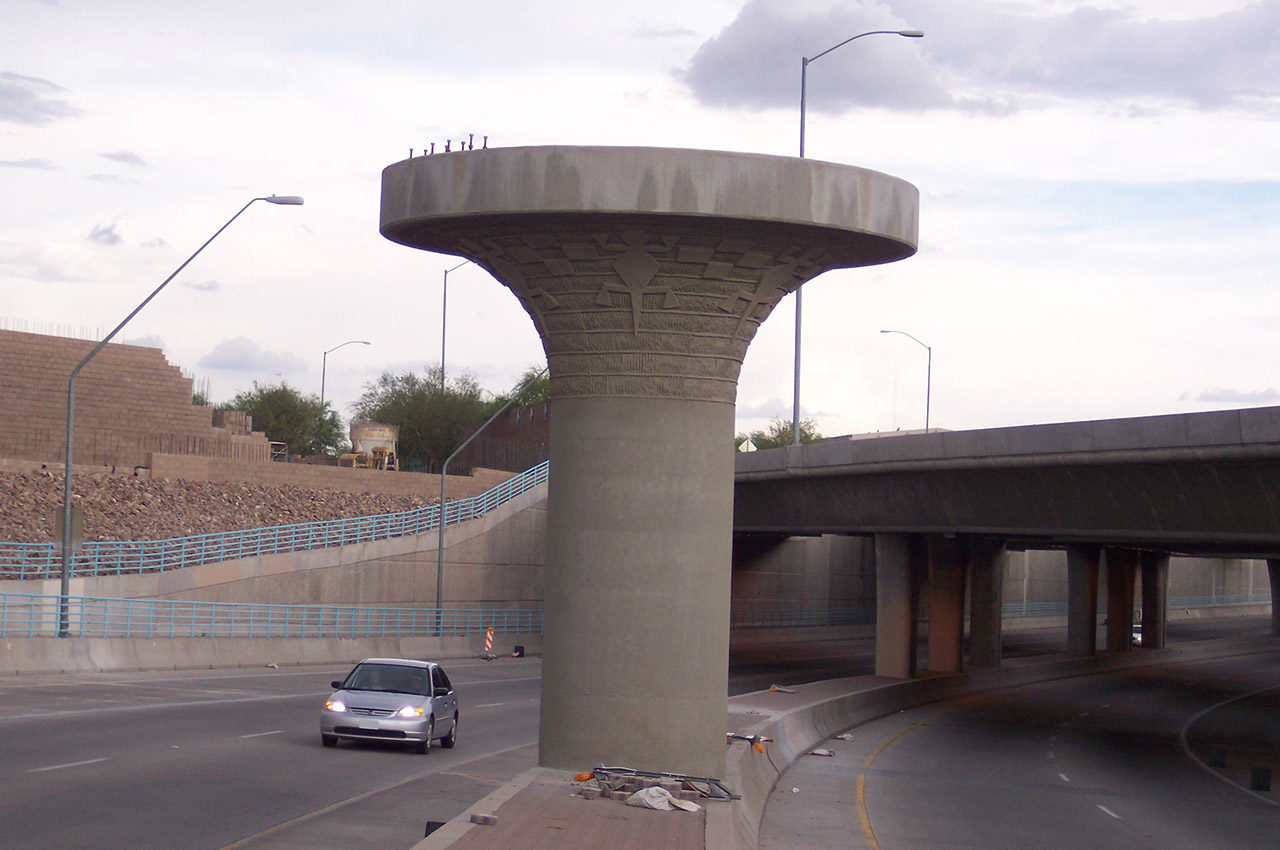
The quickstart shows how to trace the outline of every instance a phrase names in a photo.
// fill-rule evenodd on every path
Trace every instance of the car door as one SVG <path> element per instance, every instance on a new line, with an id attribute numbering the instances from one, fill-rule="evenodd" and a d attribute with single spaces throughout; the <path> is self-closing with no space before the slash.
<path id="1" fill-rule="evenodd" d="M 458 704 L 456 695 L 447 676 L 439 666 L 434 666 L 432 670 L 432 701 L 435 720 L 435 734 L 439 736 L 447 735 L 452 729 L 454 725 L 454 718 L 458 711 Z"/>

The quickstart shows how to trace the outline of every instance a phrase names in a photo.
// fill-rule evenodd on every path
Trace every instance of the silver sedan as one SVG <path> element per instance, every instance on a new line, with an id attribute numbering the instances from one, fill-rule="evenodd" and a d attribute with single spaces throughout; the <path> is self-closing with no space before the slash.
<path id="1" fill-rule="evenodd" d="M 427 752 L 432 742 L 438 740 L 443 747 L 450 748 L 456 744 L 459 714 L 457 697 L 447 676 L 439 665 L 433 662 L 394 658 L 371 658 L 360 661 L 343 680 L 330 683 L 336 690 L 326 702 L 321 712 L 320 727 L 322 743 L 328 747 L 335 746 L 339 740 L 391 742 L 408 744 L 421 753 Z"/>

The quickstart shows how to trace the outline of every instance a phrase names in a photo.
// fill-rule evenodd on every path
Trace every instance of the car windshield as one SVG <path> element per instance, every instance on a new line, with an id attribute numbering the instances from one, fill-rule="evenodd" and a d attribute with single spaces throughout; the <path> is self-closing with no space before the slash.
<path id="1" fill-rule="evenodd" d="M 381 691 L 430 696 L 428 669 L 384 664 L 363 664 L 356 666 L 342 686 L 347 690 Z"/>

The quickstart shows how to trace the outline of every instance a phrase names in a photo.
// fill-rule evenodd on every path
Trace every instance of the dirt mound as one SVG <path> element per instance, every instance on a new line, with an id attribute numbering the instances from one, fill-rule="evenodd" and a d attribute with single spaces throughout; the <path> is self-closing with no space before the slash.
<path id="1" fill-rule="evenodd" d="M 84 540 L 154 540 L 226 531 L 400 512 L 435 504 L 439 499 L 421 496 L 345 492 L 316 488 L 148 479 L 125 475 L 94 474 L 73 477 L 73 500 L 84 512 Z M 0 542 L 47 542 L 53 540 L 55 516 L 63 509 L 63 477 L 61 473 L 37 472 L 33 473 L 0 473 Z"/>

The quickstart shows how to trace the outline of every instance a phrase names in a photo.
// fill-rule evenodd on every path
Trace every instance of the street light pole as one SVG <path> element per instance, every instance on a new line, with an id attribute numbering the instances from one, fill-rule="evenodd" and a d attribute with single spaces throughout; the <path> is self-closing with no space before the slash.
<path id="1" fill-rule="evenodd" d="M 879 34 L 895 35 L 908 38 L 922 38 L 926 34 L 919 30 L 883 30 L 864 32 L 853 36 L 811 57 L 802 57 L 801 64 L 800 130 L 799 139 L 799 158 L 805 158 L 805 139 L 807 80 L 807 68 L 810 63 L 859 38 Z M 800 444 L 800 401 L 802 285 L 795 290 L 795 327 L 792 438 L 793 445 Z"/>
<path id="2" fill-rule="evenodd" d="M 925 433 L 929 431 L 930 402 L 931 388 L 931 370 L 932 348 L 914 336 L 904 331 L 896 330 L 881 330 L 881 334 L 899 334 L 909 338 L 926 349 L 927 357 L 926 396 L 925 427 Z"/>
<path id="3" fill-rule="evenodd" d="M 303 205 L 303 198 L 299 196 L 272 196 L 253 198 L 247 203 L 193 253 L 139 304 L 74 367 L 69 377 L 67 389 L 66 440 L 64 459 L 64 483 L 61 544 L 61 574 L 58 637 L 67 637 L 69 628 L 69 613 L 68 606 L 71 565 L 72 497 L 72 471 L 73 461 L 75 382 L 78 374 L 98 352 L 197 256 L 255 202 L 262 201 L 279 205 Z"/>
<path id="4" fill-rule="evenodd" d="M 362 340 L 349 340 L 323 352 L 322 359 L 322 377 L 320 395 L 320 423 L 322 430 L 325 414 L 324 410 L 325 402 L 325 387 L 327 367 L 327 355 L 347 345 L 356 344 L 370 345 L 370 342 Z M 319 444 L 319 435 L 317 435 L 317 452 L 321 447 Z"/>
<path id="5" fill-rule="evenodd" d="M 436 608 L 437 636 L 443 636 L 443 587 L 444 565 L 444 536 L 446 524 L 446 512 L 445 508 L 447 473 L 449 463 L 459 454 L 481 433 L 523 394 L 524 390 L 538 381 L 550 370 L 547 366 L 522 386 L 517 387 L 508 400 L 487 420 L 452 452 L 443 462 L 440 474 L 440 495 L 438 508 L 437 529 L 438 540 L 437 551 Z"/>
<path id="6" fill-rule="evenodd" d="M 471 262 L 470 260 L 466 260 L 452 268 L 445 270 L 443 276 L 442 301 L 442 325 L 440 371 L 440 390 L 443 394 L 445 387 L 445 350 L 447 323 L 447 280 L 450 273 Z"/>

